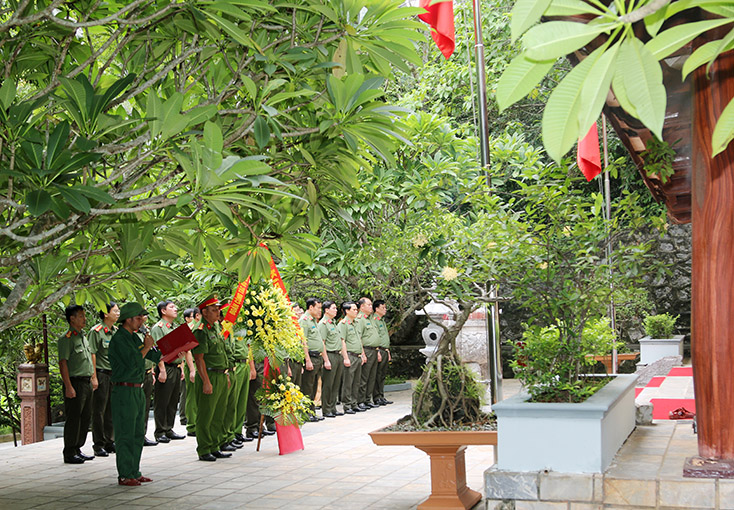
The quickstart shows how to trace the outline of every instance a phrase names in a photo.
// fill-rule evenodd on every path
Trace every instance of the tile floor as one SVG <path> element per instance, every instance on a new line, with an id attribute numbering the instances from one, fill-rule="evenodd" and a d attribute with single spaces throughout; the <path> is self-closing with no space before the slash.
<path id="1" fill-rule="evenodd" d="M 302 428 L 305 450 L 279 457 L 275 436 L 263 439 L 260 452 L 255 452 L 256 442 L 248 443 L 231 458 L 210 463 L 200 462 L 195 453 L 195 438 L 144 448 L 141 466 L 142 473 L 155 481 L 138 487 L 121 487 L 117 485 L 114 457 L 97 458 L 82 465 L 65 465 L 62 461 L 62 438 L 16 448 L 8 447 L 0 449 L 0 510 L 43 509 L 105 510 L 109 508 L 140 509 L 246 509 L 261 510 L 287 508 L 309 509 L 381 509 L 390 510 L 413 509 L 430 494 L 429 459 L 423 452 L 411 447 L 374 446 L 367 432 L 386 426 L 409 412 L 410 391 L 388 394 L 395 404 L 361 413 L 307 424 Z M 466 453 L 467 483 L 473 489 L 483 492 L 483 473 L 494 461 L 493 446 L 469 446 Z M 91 433 L 84 452 L 91 454 Z M 185 433 L 184 428 L 179 426 L 176 432 Z"/>

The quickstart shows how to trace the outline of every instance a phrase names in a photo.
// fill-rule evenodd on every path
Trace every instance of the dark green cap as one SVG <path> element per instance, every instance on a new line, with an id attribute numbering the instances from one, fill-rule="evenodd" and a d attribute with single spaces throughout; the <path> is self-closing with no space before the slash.
<path id="1" fill-rule="evenodd" d="M 147 311 L 140 304 L 135 302 L 131 302 L 123 305 L 120 309 L 120 314 L 118 322 L 122 323 L 125 320 L 129 318 L 135 317 L 139 315 L 149 315 Z"/>

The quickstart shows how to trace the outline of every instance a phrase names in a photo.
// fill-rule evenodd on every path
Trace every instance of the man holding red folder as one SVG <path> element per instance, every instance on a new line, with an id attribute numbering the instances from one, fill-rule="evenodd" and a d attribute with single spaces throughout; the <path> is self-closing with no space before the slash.
<path id="1" fill-rule="evenodd" d="M 171 440 L 180 440 L 186 437 L 178 434 L 173 430 L 180 392 L 182 375 L 181 364 L 185 358 L 182 352 L 176 359 L 168 361 L 161 360 L 156 368 L 155 398 L 154 403 L 155 438 L 158 442 L 167 443 Z M 178 308 L 171 300 L 165 300 L 158 303 L 157 308 L 160 319 L 151 329 L 151 334 L 157 343 L 174 329 L 173 322 L 177 317 Z"/>

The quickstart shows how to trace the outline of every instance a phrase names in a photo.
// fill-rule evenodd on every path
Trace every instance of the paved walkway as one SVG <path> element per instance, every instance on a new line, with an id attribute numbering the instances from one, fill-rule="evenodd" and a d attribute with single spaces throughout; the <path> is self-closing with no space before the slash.
<path id="1" fill-rule="evenodd" d="M 117 485 L 114 456 L 99 458 L 81 465 L 65 465 L 62 461 L 62 438 L 0 451 L 0 510 L 49 509 L 103 509 L 114 508 L 137 509 L 249 509 L 258 510 L 292 508 L 301 510 L 320 509 L 379 509 L 390 510 L 413 509 L 430 494 L 429 459 L 423 452 L 411 447 L 374 446 L 367 433 L 396 421 L 410 411 L 410 390 L 388 394 L 396 404 L 303 426 L 305 450 L 279 457 L 275 436 L 263 439 L 260 452 L 255 452 L 256 442 L 248 443 L 231 458 L 209 463 L 197 461 L 194 437 L 144 449 L 141 466 L 142 473 L 155 481 L 138 487 L 121 487 Z M 466 453 L 467 483 L 472 488 L 483 493 L 483 473 L 494 461 L 493 446 L 469 446 Z M 91 454 L 91 432 L 84 452 Z M 184 428 L 179 426 L 176 432 L 185 433 Z"/>

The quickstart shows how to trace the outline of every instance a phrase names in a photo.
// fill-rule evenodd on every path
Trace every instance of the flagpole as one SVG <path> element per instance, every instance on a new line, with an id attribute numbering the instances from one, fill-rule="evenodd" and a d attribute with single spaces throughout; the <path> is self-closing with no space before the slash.
<path id="1" fill-rule="evenodd" d="M 605 176 L 604 177 L 604 185 L 606 200 L 607 241 L 607 259 L 609 264 L 610 278 L 610 284 L 612 291 L 610 303 L 610 320 L 612 330 L 616 332 L 616 324 L 614 295 L 613 293 L 614 289 L 612 279 L 611 279 L 613 270 L 611 256 L 612 256 L 611 235 L 609 227 L 611 224 L 611 202 L 610 179 L 610 172 L 608 166 L 608 150 L 607 141 L 606 118 L 602 113 L 602 129 L 603 151 Z M 615 341 L 612 351 L 612 373 L 617 375 L 618 369 L 618 354 Z"/>
<path id="2" fill-rule="evenodd" d="M 480 162 L 484 172 L 488 191 L 491 191 L 491 181 L 489 172 L 490 158 L 485 64 L 484 49 L 481 20 L 481 7 L 480 0 L 472 0 L 475 43 L 475 59 L 477 78 L 477 91 L 480 144 Z M 500 345 L 499 318 L 499 303 L 497 299 L 497 285 L 490 285 L 489 297 L 492 302 L 486 315 L 488 339 L 487 346 L 488 375 L 490 386 L 491 402 L 495 403 L 502 400 L 502 370 Z"/>
<path id="3" fill-rule="evenodd" d="M 488 186 L 490 184 L 489 171 L 490 158 L 488 124 L 488 116 L 484 48 L 481 24 L 481 15 L 480 0 L 473 0 L 473 15 L 475 39 L 475 58 L 477 77 L 477 92 L 480 134 L 480 162 L 485 171 Z"/>

